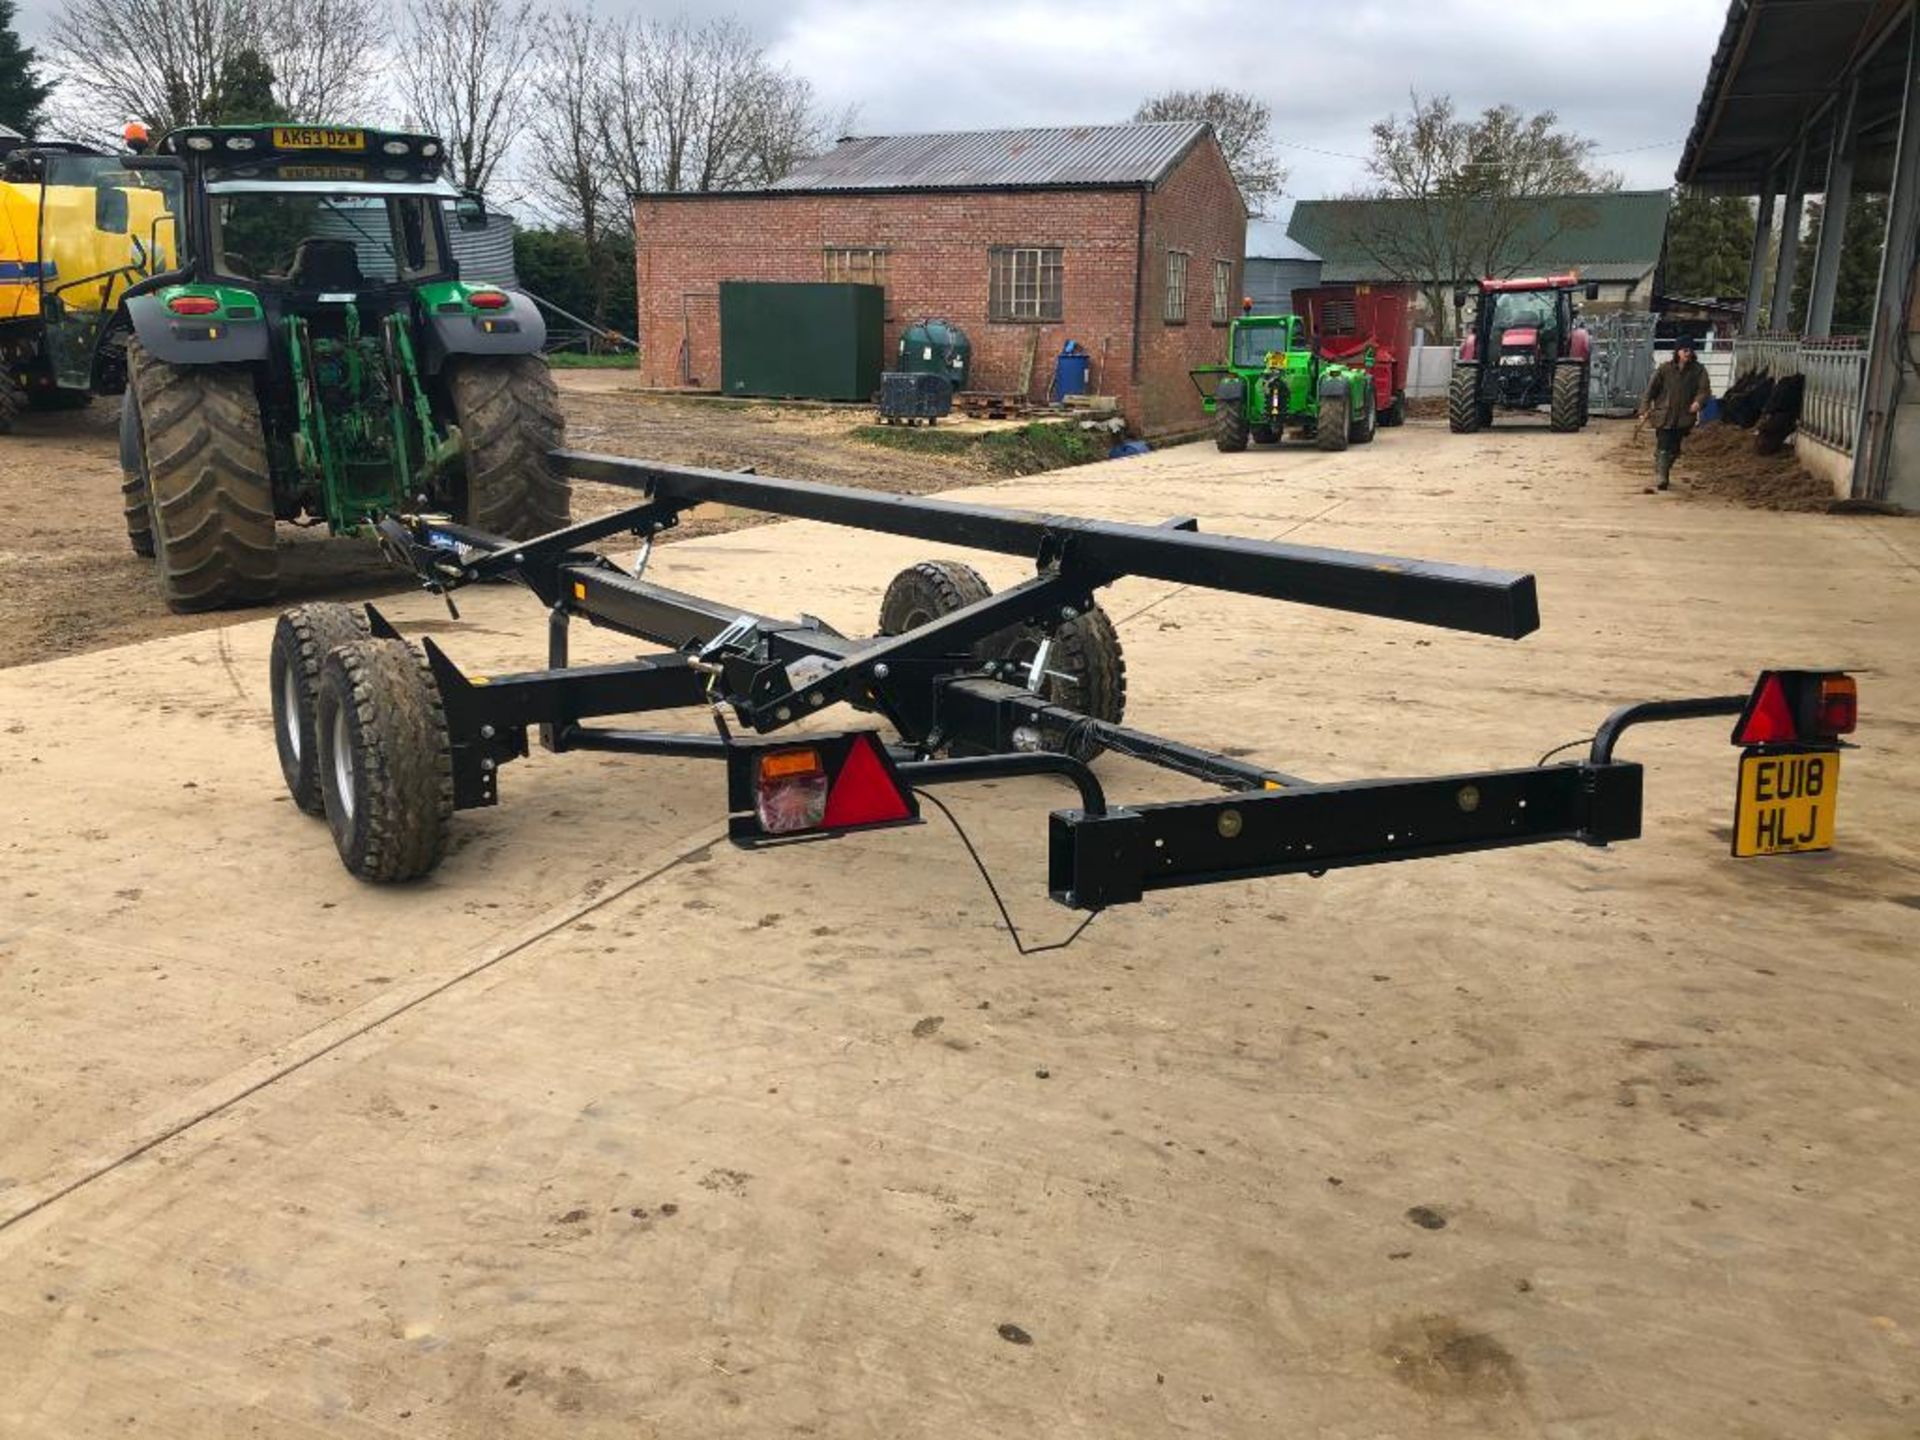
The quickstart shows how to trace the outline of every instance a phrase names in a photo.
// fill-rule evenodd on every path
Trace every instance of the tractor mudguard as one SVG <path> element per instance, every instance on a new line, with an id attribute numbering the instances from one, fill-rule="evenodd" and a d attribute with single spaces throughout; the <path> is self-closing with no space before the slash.
<path id="1" fill-rule="evenodd" d="M 1582 361 L 1589 360 L 1591 348 L 1591 333 L 1583 327 L 1574 330 L 1571 335 L 1568 354 L 1569 358 Z"/>
<path id="2" fill-rule="evenodd" d="M 429 313 L 423 368 L 429 373 L 437 373 L 449 357 L 460 355 L 498 355 L 539 354 L 544 348 L 548 328 L 536 305 L 525 293 L 500 287 L 512 300 L 506 310 L 449 314 Z"/>
<path id="3" fill-rule="evenodd" d="M 1227 404 L 1237 404 L 1244 399 L 1246 392 L 1246 381 L 1237 377 L 1229 377 L 1221 381 L 1215 389 L 1214 396 L 1216 403 Z"/>
<path id="4" fill-rule="evenodd" d="M 173 315 L 156 292 L 131 296 L 126 302 L 126 312 L 144 349 L 154 358 L 167 364 L 184 365 L 258 362 L 267 359 L 269 346 L 268 325 L 262 320 L 227 321 L 211 326 L 204 317 Z"/>
<path id="5" fill-rule="evenodd" d="M 1323 372 L 1318 385 L 1318 395 L 1321 400 L 1350 398 L 1353 392 L 1353 384 L 1354 372 L 1343 370 L 1333 372 Z"/>

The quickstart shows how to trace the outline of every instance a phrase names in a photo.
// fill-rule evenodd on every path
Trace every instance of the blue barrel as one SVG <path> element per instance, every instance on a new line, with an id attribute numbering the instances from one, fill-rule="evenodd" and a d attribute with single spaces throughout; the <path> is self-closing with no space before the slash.
<path id="1" fill-rule="evenodd" d="M 1088 392 L 1091 357 L 1076 341 L 1068 340 L 1056 360 L 1051 398 L 1057 401 L 1071 395 L 1080 395 Z"/>

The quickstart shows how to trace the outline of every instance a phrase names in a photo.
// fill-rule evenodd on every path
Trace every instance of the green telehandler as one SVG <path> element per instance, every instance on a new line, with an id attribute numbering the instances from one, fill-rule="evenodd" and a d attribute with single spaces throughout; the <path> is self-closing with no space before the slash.
<path id="1" fill-rule="evenodd" d="M 444 145 L 434 136 L 352 127 L 186 127 L 165 134 L 151 155 L 123 157 L 123 165 L 173 184 L 171 267 L 130 286 L 97 341 L 126 376 L 120 434 L 126 526 L 134 551 L 156 558 L 170 606 L 183 612 L 267 601 L 276 590 L 276 522 L 325 523 L 334 534 L 360 533 L 391 513 L 435 513 L 516 539 L 557 529 L 569 521 L 569 485 L 547 456 L 564 442 L 557 392 L 542 355 L 546 326 L 530 297 L 505 287 L 461 280 L 447 226 L 485 227 L 485 202 L 444 178 Z"/>
<path id="2" fill-rule="evenodd" d="M 1250 440 L 1264 444 L 1280 441 L 1288 432 L 1312 439 L 1321 450 L 1343 450 L 1351 443 L 1371 442 L 1377 425 L 1373 394 L 1373 347 L 1369 344 L 1358 366 L 1325 359 L 1310 340 L 1305 319 L 1292 314 L 1255 315 L 1248 309 L 1230 324 L 1228 364 L 1194 368 L 1189 375 L 1202 398 L 1203 410 L 1214 418 L 1215 442 L 1221 451 L 1243 451 Z"/>

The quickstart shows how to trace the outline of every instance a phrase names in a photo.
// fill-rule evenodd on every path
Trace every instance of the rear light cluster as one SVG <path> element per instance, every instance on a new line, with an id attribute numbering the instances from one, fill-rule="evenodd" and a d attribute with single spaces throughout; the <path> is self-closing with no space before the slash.
<path id="1" fill-rule="evenodd" d="M 504 292 L 497 290 L 477 290 L 469 292 L 467 298 L 468 304 L 475 308 L 489 310 L 505 309 L 509 304 L 509 298 Z"/>
<path id="2" fill-rule="evenodd" d="M 1762 673 L 1733 732 L 1733 743 L 1744 746 L 1833 741 L 1856 730 L 1858 715 L 1857 684 L 1852 676 L 1838 672 L 1772 671 Z"/>
<path id="3" fill-rule="evenodd" d="M 185 294 L 174 296 L 167 301 L 167 309 L 174 314 L 199 316 L 217 313 L 221 307 L 221 303 L 216 297 L 200 295 Z"/>
<path id="4" fill-rule="evenodd" d="M 808 832 L 830 832 L 909 821 L 918 817 L 907 788 L 871 732 L 818 737 L 812 743 L 755 748 L 748 756 L 752 817 L 750 832 L 735 831 L 735 839 L 799 836 Z"/>

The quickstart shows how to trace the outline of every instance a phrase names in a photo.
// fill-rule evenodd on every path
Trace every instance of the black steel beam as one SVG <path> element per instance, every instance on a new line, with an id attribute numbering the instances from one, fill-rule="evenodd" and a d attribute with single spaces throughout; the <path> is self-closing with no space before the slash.
<path id="1" fill-rule="evenodd" d="M 1579 764 L 1401 780 L 1368 781 L 1141 806 L 1093 817 L 1069 810 L 1050 816 L 1050 890 L 1054 898 L 1081 909 L 1136 900 L 1150 890 L 1415 859 L 1567 839 L 1595 845 L 1635 838 L 1640 834 L 1642 771 L 1633 763 Z"/>
<path id="2" fill-rule="evenodd" d="M 1528 574 L 1061 515 L 1052 515 L 716 470 L 661 465 L 617 457 L 562 450 L 553 454 L 568 475 L 643 491 L 656 501 L 706 501 L 1047 561 L 1065 558 L 1087 570 L 1137 576 L 1509 638 L 1525 636 L 1539 626 L 1534 578 Z"/>

